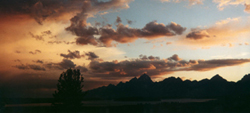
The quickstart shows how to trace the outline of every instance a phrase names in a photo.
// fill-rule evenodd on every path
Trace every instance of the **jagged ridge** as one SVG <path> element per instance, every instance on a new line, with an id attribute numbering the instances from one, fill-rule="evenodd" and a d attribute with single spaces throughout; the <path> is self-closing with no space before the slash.
<path id="1" fill-rule="evenodd" d="M 179 78 L 171 77 L 167 78 L 162 81 L 158 82 L 153 82 L 150 77 L 146 74 L 142 74 L 138 79 L 135 77 L 130 80 L 130 81 L 125 83 L 121 82 L 115 86 L 116 85 L 111 85 L 91 90 L 88 91 L 88 93 L 85 98 L 93 98 L 106 99 L 129 98 L 161 98 L 159 99 L 168 98 L 215 98 L 223 96 L 230 96 L 235 95 L 250 94 L 250 74 L 246 75 L 240 80 L 237 82 L 229 82 L 217 74 L 210 79 L 204 79 L 200 81 L 194 81 L 186 80 L 184 81 Z"/>

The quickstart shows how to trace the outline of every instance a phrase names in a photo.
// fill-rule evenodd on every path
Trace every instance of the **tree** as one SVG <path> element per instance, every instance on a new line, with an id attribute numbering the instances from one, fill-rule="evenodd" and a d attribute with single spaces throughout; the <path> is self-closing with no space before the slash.
<path id="1" fill-rule="evenodd" d="M 81 103 L 84 96 L 84 94 L 82 90 L 83 85 L 82 84 L 84 79 L 79 70 L 73 69 L 68 69 L 67 71 L 62 73 L 59 78 L 57 86 L 57 91 L 55 91 L 54 95 L 53 93 L 54 101 L 52 104 L 54 106 L 61 109 L 65 109 L 72 108 L 76 109 L 80 107 L 83 104 Z"/>

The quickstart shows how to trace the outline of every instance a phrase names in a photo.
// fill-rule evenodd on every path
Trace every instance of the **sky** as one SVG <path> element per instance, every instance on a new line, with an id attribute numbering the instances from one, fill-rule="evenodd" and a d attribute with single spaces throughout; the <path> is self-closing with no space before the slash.
<path id="1" fill-rule="evenodd" d="M 70 68 L 79 69 L 84 77 L 84 91 L 106 85 L 119 83 L 120 81 L 125 82 L 146 72 L 156 83 L 170 76 L 179 77 L 183 80 L 201 80 L 206 78 L 210 79 L 214 75 L 218 74 L 229 81 L 238 82 L 244 75 L 249 73 L 250 63 L 250 0 L 7 0 L 2 0 L 0 3 L 0 50 L 0 95 L 6 97 L 52 97 L 52 93 L 56 90 L 57 81 L 61 73 Z"/>

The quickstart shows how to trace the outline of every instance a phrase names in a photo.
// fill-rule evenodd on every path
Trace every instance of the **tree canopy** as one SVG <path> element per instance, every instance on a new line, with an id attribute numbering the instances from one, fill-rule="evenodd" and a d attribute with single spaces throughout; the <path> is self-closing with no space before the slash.
<path id="1" fill-rule="evenodd" d="M 54 95 L 53 93 L 54 101 L 52 104 L 53 105 L 62 108 L 77 108 L 81 106 L 82 105 L 82 101 L 84 94 L 82 90 L 83 86 L 82 84 L 84 79 L 80 72 L 80 70 L 74 69 L 68 69 L 67 71 L 62 73 L 59 78 L 57 86 L 57 91 L 55 91 Z"/>

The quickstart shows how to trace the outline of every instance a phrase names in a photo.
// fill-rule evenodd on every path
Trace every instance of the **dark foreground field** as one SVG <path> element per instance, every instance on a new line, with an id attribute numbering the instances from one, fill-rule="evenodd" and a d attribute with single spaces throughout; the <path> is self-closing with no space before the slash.
<path id="1" fill-rule="evenodd" d="M 241 112 L 245 113 L 250 112 L 250 102 L 248 98 L 239 97 L 236 97 L 232 98 L 224 98 L 216 100 L 212 100 L 204 102 L 186 102 L 188 101 L 182 102 L 157 102 L 155 101 L 138 103 L 134 102 L 120 102 L 113 104 L 105 104 L 101 103 L 101 104 L 86 103 L 80 108 L 76 110 L 77 109 L 71 109 L 67 110 L 66 108 L 56 108 L 52 107 L 49 103 L 40 104 L 40 106 L 34 105 L 19 105 L 13 106 L 7 105 L 6 104 L 4 108 L 2 108 L 0 112 L 7 113 L 65 113 L 69 112 L 86 113 L 173 113 L 202 113 L 206 112 L 207 113 L 222 112 L 229 113 L 227 112 L 237 113 Z"/>

